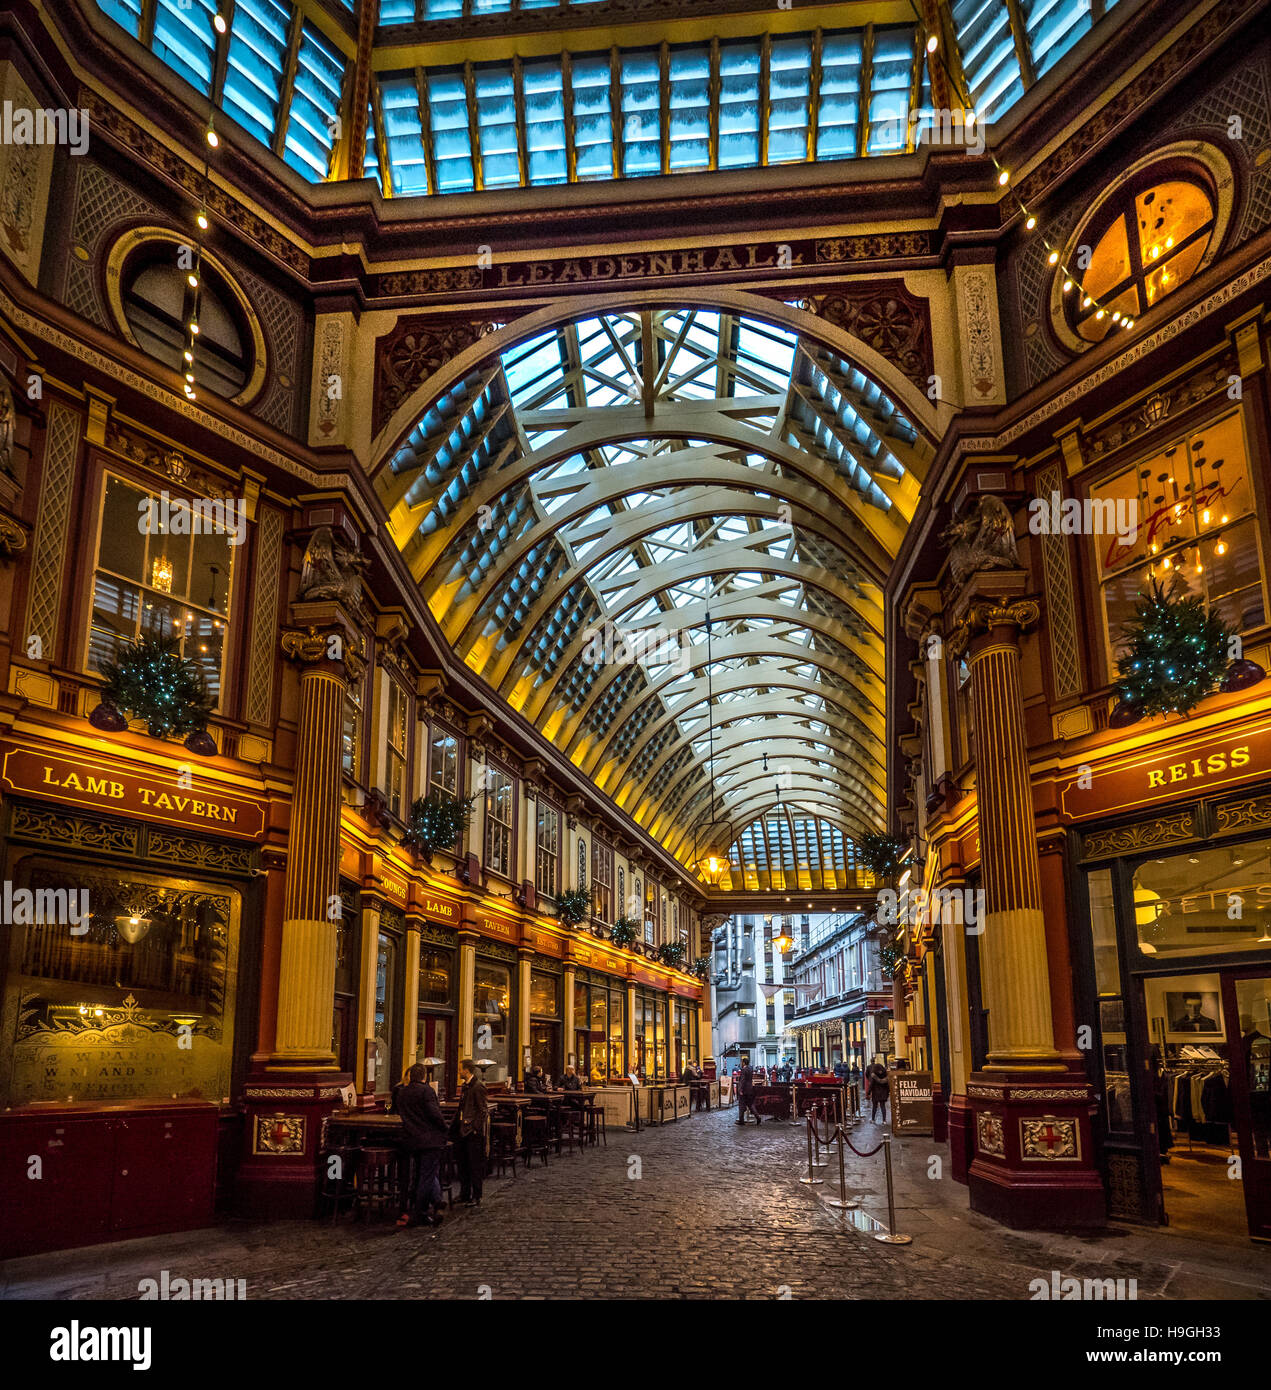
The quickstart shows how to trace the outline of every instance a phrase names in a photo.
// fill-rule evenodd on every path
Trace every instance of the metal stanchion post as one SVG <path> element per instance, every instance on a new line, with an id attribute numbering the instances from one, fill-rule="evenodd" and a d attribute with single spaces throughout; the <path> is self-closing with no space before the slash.
<path id="1" fill-rule="evenodd" d="M 792 1081 L 791 1086 L 791 1118 L 790 1123 L 794 1125 L 800 1124 L 797 1107 L 797 1084 Z"/>
<path id="2" fill-rule="evenodd" d="M 808 1172 L 806 1176 L 799 1179 L 801 1183 L 808 1185 L 821 1185 L 824 1180 L 813 1175 L 813 1121 L 810 1114 L 807 1118 L 807 1160 Z"/>
<path id="3" fill-rule="evenodd" d="M 821 1117 L 821 1113 L 818 1108 L 818 1103 L 814 1103 L 809 1116 L 809 1121 L 815 1144 L 814 1150 L 815 1160 L 813 1167 L 819 1170 L 824 1168 L 828 1165 L 823 1161 L 821 1154 L 822 1145 L 817 1128 L 818 1121 Z"/>
<path id="4" fill-rule="evenodd" d="M 882 1243 L 895 1244 L 907 1244 L 912 1242 L 912 1236 L 901 1234 L 896 1234 L 892 1161 L 891 1156 L 891 1135 L 884 1135 L 883 1139 L 888 1206 L 888 1229 L 886 1233 L 876 1232 L 873 1237 Z"/>
<path id="5" fill-rule="evenodd" d="M 856 1209 L 860 1204 L 854 1199 L 848 1199 L 846 1193 L 844 1154 L 844 1136 L 841 1126 L 836 1129 L 840 1186 L 840 1191 L 838 1199 L 827 1199 L 827 1205 L 839 1209 Z"/>

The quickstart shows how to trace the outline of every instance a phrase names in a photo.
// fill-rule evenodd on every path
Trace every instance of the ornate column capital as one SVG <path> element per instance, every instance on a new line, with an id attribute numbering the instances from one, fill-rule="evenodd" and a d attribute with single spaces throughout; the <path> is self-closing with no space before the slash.
<path id="1" fill-rule="evenodd" d="M 1006 600 L 998 598 L 976 599 L 969 605 L 949 636 L 950 651 L 956 656 L 961 656 L 975 638 L 1002 628 L 1015 629 L 1015 636 L 1030 628 L 1040 620 L 1040 607 L 1037 601 L 1032 599 Z"/>
<path id="2" fill-rule="evenodd" d="M 304 626 L 283 629 L 280 636 L 280 647 L 285 656 L 304 666 L 328 665 L 352 683 L 360 679 L 366 667 L 366 659 L 362 652 L 362 640 L 356 630 L 339 614 L 334 621 L 321 621 L 322 615 L 314 614 L 315 621 L 306 622 Z"/>

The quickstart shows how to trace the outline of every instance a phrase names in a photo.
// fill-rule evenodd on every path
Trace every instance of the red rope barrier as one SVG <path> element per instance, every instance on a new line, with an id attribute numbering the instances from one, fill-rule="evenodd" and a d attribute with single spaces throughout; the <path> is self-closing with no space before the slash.
<path id="1" fill-rule="evenodd" d="M 864 1158 L 870 1157 L 879 1152 L 884 1147 L 881 1141 L 874 1149 L 867 1151 L 862 1151 L 856 1148 L 848 1135 L 844 1132 L 843 1137 L 849 1148 L 858 1156 Z"/>

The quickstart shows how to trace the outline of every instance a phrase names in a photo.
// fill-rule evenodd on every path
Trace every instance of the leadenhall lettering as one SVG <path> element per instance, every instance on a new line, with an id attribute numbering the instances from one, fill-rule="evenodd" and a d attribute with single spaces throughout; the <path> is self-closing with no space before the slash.
<path id="1" fill-rule="evenodd" d="M 608 279 L 707 273 L 774 266 L 778 263 L 775 249 L 763 250 L 756 244 L 738 249 L 742 255 L 727 247 L 712 249 L 573 259 L 561 262 L 534 261 L 519 265 L 500 265 L 498 286 L 545 285 L 574 283 Z M 797 252 L 788 258 L 791 264 L 800 263 L 802 258 Z"/>

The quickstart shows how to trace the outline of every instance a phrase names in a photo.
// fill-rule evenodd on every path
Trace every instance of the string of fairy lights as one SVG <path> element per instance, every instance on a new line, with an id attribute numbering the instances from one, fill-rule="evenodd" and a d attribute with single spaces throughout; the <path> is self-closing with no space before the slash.
<path id="1" fill-rule="evenodd" d="M 195 389 L 196 377 L 195 348 L 200 330 L 199 319 L 202 284 L 203 236 L 209 229 L 208 200 L 210 165 L 210 153 L 205 153 L 199 209 L 194 220 L 198 234 L 194 240 L 194 263 L 187 275 L 187 284 L 192 294 L 190 312 L 185 327 L 185 338 L 183 352 L 184 378 L 184 393 L 190 401 L 198 399 Z M 220 139 L 215 127 L 215 107 L 210 105 L 205 136 L 206 145 L 209 152 L 219 147 Z M 217 37 L 214 44 L 227 33 L 228 25 L 224 15 L 218 12 L 213 15 L 212 25 Z"/>
<path id="2" fill-rule="evenodd" d="M 1109 318 L 1113 325 L 1128 329 L 1133 327 L 1135 318 L 1101 303 L 1099 298 L 1085 292 L 1078 275 L 1067 262 L 1061 250 L 1043 237 L 1048 265 L 1063 275 L 1062 292 L 1065 297 L 1077 289 L 1082 310 L 1093 311 L 1094 320 L 1101 322 Z M 930 31 L 914 3 L 910 0 L 918 30 L 925 38 L 925 49 L 929 60 L 934 59 L 939 62 L 951 89 L 961 102 L 964 114 L 964 129 L 970 130 L 981 117 L 976 111 L 970 92 L 947 62 L 937 34 Z M 1011 172 L 988 145 L 986 133 L 985 151 L 997 172 L 997 184 L 1014 203 L 1027 231 L 1032 233 L 1038 225 L 1037 216 L 1025 203 L 1011 182 Z"/>

